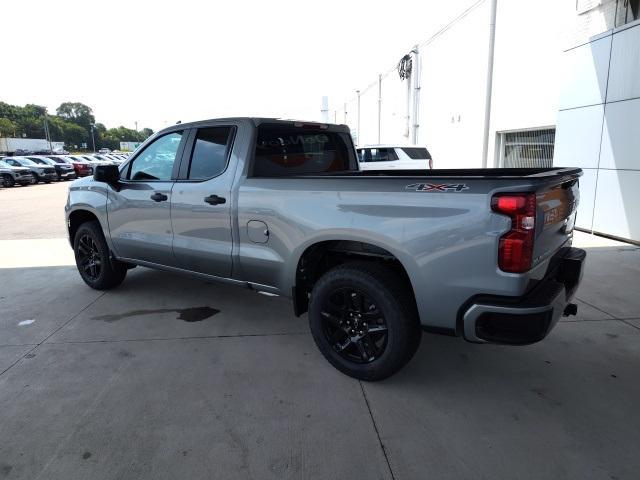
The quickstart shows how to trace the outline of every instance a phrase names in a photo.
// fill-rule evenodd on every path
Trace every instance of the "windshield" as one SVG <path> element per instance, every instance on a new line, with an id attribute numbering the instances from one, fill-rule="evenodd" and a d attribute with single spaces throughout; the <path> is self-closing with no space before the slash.
<path id="1" fill-rule="evenodd" d="M 37 165 L 35 162 L 29 159 L 23 158 L 19 159 L 16 159 L 15 161 L 23 165 L 28 165 L 32 166 Z"/>
<path id="2" fill-rule="evenodd" d="M 34 162 L 34 163 L 41 164 L 46 164 L 46 161 L 45 163 L 44 159 L 36 157 L 30 157 L 28 158 Z"/>
<path id="3" fill-rule="evenodd" d="M 3 161 L 0 161 L 0 167 L 5 168 L 12 168 L 12 166 L 8 164 Z"/>

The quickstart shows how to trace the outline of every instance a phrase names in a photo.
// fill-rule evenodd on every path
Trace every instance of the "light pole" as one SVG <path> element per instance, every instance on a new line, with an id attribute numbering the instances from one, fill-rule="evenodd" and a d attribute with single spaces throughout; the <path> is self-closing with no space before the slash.
<path id="1" fill-rule="evenodd" d="M 94 129 L 95 125 L 93 124 L 91 124 L 91 134 L 92 140 L 93 152 L 95 153 L 96 151 L 95 146 Z"/>

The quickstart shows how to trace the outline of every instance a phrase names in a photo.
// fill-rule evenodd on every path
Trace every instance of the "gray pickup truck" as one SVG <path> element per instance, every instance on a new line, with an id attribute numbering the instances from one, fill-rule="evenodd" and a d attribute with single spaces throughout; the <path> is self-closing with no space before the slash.
<path id="1" fill-rule="evenodd" d="M 128 270 L 136 265 L 186 273 L 209 280 L 214 279 L 292 298 L 296 316 L 308 312 L 311 333 L 322 354 L 340 371 L 363 380 L 380 380 L 403 368 L 417 350 L 422 330 L 464 337 L 467 341 L 522 345 L 542 340 L 562 315 L 576 314 L 576 305 L 570 303 L 581 279 L 585 252 L 571 247 L 581 170 L 569 168 L 359 171 L 355 149 L 347 126 L 254 118 L 228 118 L 172 126 L 152 136 L 122 165 L 97 166 L 94 176 L 77 180 L 70 186 L 66 212 L 67 225 L 80 276 L 94 289 L 114 288 L 123 281 Z"/>

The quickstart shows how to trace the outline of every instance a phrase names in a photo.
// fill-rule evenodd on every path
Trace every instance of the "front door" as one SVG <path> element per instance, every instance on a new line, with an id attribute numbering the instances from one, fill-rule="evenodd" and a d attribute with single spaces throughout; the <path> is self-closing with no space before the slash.
<path id="1" fill-rule="evenodd" d="M 172 250 L 173 233 L 171 223 L 171 195 L 179 161 L 187 139 L 184 131 L 176 131 L 164 135 L 156 139 L 137 154 L 126 165 L 122 173 L 119 188 L 111 190 L 108 212 L 109 229 L 115 251 L 119 257 L 145 261 L 156 264 L 172 266 L 176 263 Z"/>
<path id="2" fill-rule="evenodd" d="M 222 277 L 230 277 L 232 269 L 231 187 L 233 182 L 235 162 L 230 165 L 230 160 L 235 127 L 230 125 L 215 125 L 192 130 L 183 158 L 178 179 L 174 185 L 171 202 L 173 237 L 173 249 L 178 267 L 197 272 Z"/>

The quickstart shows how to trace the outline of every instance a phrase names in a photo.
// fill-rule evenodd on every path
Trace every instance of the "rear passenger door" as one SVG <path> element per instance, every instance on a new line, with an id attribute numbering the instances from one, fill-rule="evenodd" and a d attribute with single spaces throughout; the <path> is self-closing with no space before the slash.
<path id="1" fill-rule="evenodd" d="M 192 271 L 227 278 L 231 276 L 232 266 L 231 189 L 235 170 L 229 167 L 231 153 L 236 127 L 232 125 L 214 125 L 191 130 L 176 183 L 173 188 L 171 204 L 173 235 L 173 249 L 178 267 Z"/>

